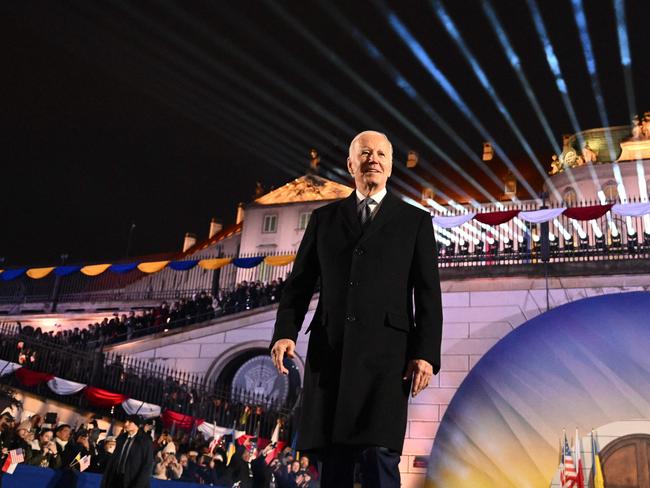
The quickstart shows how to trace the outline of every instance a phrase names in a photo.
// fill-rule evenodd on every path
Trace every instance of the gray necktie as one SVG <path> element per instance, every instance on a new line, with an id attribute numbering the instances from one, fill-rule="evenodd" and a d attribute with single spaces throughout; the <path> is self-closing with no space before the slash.
<path id="1" fill-rule="evenodd" d="M 360 220 L 362 228 L 369 222 L 372 212 L 370 206 L 371 204 L 376 203 L 371 197 L 366 197 L 361 203 L 360 216 Z"/>

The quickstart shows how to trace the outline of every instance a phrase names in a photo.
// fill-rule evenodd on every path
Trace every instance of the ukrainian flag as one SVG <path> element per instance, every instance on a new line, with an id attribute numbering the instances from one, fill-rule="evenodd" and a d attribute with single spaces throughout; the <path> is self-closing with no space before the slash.
<path id="1" fill-rule="evenodd" d="M 596 443 L 592 430 L 591 436 L 592 452 L 592 456 L 593 462 L 591 475 L 594 488 L 604 488 L 604 479 L 601 465 L 597 447 L 596 448 Z"/>

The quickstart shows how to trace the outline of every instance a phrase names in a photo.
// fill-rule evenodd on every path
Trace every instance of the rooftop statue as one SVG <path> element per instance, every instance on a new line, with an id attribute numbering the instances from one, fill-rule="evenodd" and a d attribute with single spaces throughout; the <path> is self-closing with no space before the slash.
<path id="1" fill-rule="evenodd" d="M 584 161 L 583 164 L 590 163 L 595 163 L 597 158 L 597 153 L 592 150 L 589 145 L 587 141 L 583 148 L 582 153 L 582 157 Z"/>

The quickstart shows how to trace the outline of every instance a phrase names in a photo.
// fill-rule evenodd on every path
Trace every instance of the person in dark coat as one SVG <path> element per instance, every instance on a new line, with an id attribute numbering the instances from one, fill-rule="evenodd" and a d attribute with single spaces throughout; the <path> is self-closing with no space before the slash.
<path id="1" fill-rule="evenodd" d="M 153 452 L 153 443 L 151 437 L 139 429 L 143 419 L 132 414 L 124 421 L 124 432 L 118 436 L 115 450 L 108 463 L 101 482 L 101 488 L 150 488 L 154 457 Z"/>
<path id="2" fill-rule="evenodd" d="M 285 355 L 293 357 L 298 336 L 316 285 L 320 283 L 320 296 L 315 314 L 307 330 L 310 334 L 305 367 L 304 390 L 297 445 L 298 450 L 318 450 L 323 463 L 321 487 L 352 487 L 354 459 L 360 459 L 366 485 L 380 488 L 401 486 L 398 467 L 405 434 L 409 391 L 414 397 L 427 386 L 433 374 L 439 371 L 442 328 L 442 310 L 435 238 L 430 214 L 407 203 L 385 188 L 392 169 L 392 146 L 384 134 L 366 130 L 351 142 L 348 169 L 355 180 L 356 188 L 350 196 L 314 210 L 297 253 L 293 269 L 282 293 L 271 344 L 271 356 L 280 373 L 286 374 Z"/>

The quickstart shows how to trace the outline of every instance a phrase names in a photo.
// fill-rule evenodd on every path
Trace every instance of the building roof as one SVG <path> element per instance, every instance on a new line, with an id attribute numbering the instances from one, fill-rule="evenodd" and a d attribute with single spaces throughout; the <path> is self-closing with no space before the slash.
<path id="1" fill-rule="evenodd" d="M 353 190 L 353 188 L 313 174 L 307 174 L 292 181 L 256 199 L 252 204 L 263 205 L 270 205 L 292 203 L 342 199 L 348 197 Z"/>

